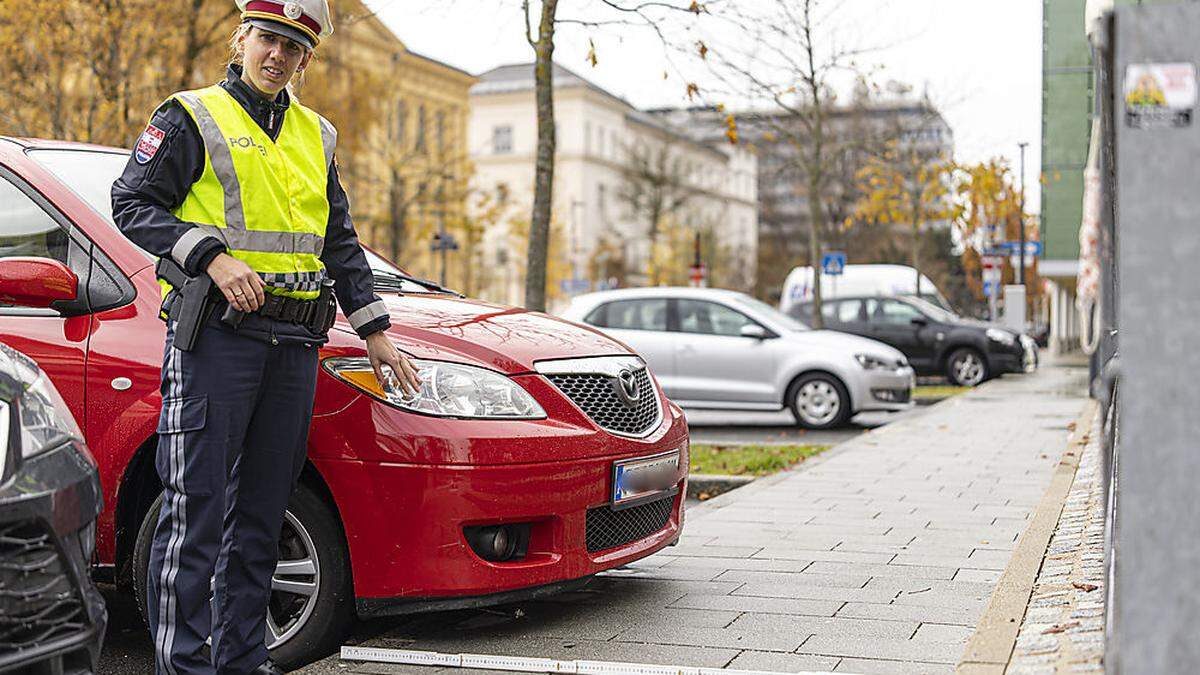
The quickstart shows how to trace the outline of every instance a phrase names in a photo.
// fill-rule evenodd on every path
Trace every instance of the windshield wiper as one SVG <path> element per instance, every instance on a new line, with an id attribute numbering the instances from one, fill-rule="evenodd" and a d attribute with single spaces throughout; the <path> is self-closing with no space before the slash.
<path id="1" fill-rule="evenodd" d="M 450 294 L 463 298 L 463 294 L 444 287 L 432 281 L 415 277 L 407 274 L 380 270 L 372 270 L 375 285 L 387 287 L 398 291 L 402 290 L 403 281 L 413 283 L 435 292 Z"/>

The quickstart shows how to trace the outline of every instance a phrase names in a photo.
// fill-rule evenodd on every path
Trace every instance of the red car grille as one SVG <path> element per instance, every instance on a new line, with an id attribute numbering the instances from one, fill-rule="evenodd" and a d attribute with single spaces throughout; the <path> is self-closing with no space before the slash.
<path id="1" fill-rule="evenodd" d="M 597 552 L 625 545 L 654 534 L 667 526 L 671 513 L 675 497 L 674 493 L 658 499 L 620 510 L 613 510 L 610 505 L 589 509 L 586 516 L 586 544 L 588 552 Z"/>
<path id="2" fill-rule="evenodd" d="M 638 399 L 633 406 L 627 405 L 617 394 L 617 379 L 606 375 L 590 373 L 586 374 L 556 374 L 548 376 L 551 382 L 555 385 L 601 428 L 620 434 L 637 435 L 646 433 L 659 421 L 661 412 L 658 397 L 647 370 L 642 368 L 634 373 Z"/>
<path id="3" fill-rule="evenodd" d="M 0 657 L 39 646 L 86 631 L 90 623 L 70 576 L 49 532 L 35 522 L 24 521 L 0 525 Z"/>

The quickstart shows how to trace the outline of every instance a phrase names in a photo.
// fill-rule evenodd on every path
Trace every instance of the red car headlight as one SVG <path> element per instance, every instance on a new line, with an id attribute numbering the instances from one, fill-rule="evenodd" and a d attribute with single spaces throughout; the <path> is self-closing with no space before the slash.
<path id="1" fill-rule="evenodd" d="M 409 359 L 417 369 L 422 385 L 416 395 L 405 395 L 390 368 L 384 366 L 385 384 L 380 384 L 368 359 L 364 357 L 338 357 L 325 360 L 322 364 L 326 370 L 348 385 L 385 403 L 404 410 L 429 415 L 462 418 L 493 419 L 539 419 L 547 417 L 544 410 L 524 388 L 506 376 L 483 368 L 454 363 L 421 359 Z"/>

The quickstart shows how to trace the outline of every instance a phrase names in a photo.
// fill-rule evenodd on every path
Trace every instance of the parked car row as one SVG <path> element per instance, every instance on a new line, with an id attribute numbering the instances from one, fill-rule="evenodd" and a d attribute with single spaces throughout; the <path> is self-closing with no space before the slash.
<path id="1" fill-rule="evenodd" d="M 683 408 L 758 411 L 790 410 L 799 424 L 812 430 L 840 426 L 853 415 L 865 411 L 899 411 L 910 407 L 915 375 L 903 353 L 878 341 L 827 331 L 814 331 L 778 310 L 743 293 L 726 290 L 693 288 L 642 288 L 600 292 L 577 296 L 563 314 L 566 318 L 599 328 L 630 346 L 650 364 L 668 396 Z"/>
<path id="2" fill-rule="evenodd" d="M 951 383 L 962 386 L 975 386 L 992 377 L 1007 373 L 1029 372 L 1037 367 L 1037 349 L 1032 338 L 992 324 L 962 317 L 920 298 L 905 296 L 883 297 L 873 296 L 831 298 L 822 303 L 822 317 L 827 328 L 881 341 L 902 351 L 917 373 L 923 375 L 945 375 Z M 812 321 L 813 302 L 793 304 L 789 313 L 799 321 Z"/>
<path id="3" fill-rule="evenodd" d="M 369 255 L 377 286 L 395 320 L 390 334 L 421 370 L 423 389 L 415 399 L 378 385 L 361 343 L 342 316 L 322 349 L 307 464 L 286 513 L 268 618 L 271 656 L 286 669 L 324 655 L 338 645 L 351 618 L 510 602 L 580 585 L 596 573 L 642 558 L 676 541 L 681 533 L 689 451 L 687 427 L 681 409 L 666 398 L 651 369 L 630 348 L 594 329 L 526 310 L 474 301 L 413 277 L 378 256 Z M 45 481 L 48 489 L 73 485 L 70 500 L 36 498 L 37 509 L 64 509 L 64 515 L 5 508 L 3 523 L 31 556 L 66 556 L 54 569 L 81 599 L 62 640 L 90 639 L 103 631 L 103 619 L 90 604 L 85 563 L 94 560 L 99 574 L 144 597 L 147 552 L 161 487 L 154 462 L 161 397 L 159 387 L 165 325 L 158 317 L 161 296 L 152 258 L 122 237 L 110 218 L 109 188 L 128 160 L 128 152 L 98 146 L 0 139 L 0 340 L 29 355 L 61 393 L 67 411 L 53 419 L 70 426 L 68 448 L 24 460 L 32 481 L 0 483 L 2 499 Z M 0 664 L 29 658 L 52 645 L 44 639 L 31 647 L 21 642 L 20 614 L 0 610 Z M 82 442 L 95 454 L 99 480 L 80 477 L 91 465 Z M 98 511 L 93 552 L 88 524 Z M 5 479 L 20 462 L 5 462 Z"/>

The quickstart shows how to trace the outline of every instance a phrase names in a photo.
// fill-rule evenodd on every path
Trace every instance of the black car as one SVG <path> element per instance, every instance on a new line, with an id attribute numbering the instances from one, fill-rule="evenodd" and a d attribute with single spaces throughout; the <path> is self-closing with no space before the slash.
<path id="1" fill-rule="evenodd" d="M 83 442 L 81 432 L 56 389 L 33 360 L 4 344 L 0 344 L 0 672 L 71 674 L 94 672 L 99 655 L 106 621 L 104 602 L 89 577 L 97 516 L 102 506 L 96 463 Z"/>
<path id="2" fill-rule="evenodd" d="M 826 328 L 872 338 L 894 347 L 904 353 L 917 373 L 923 375 L 943 374 L 955 385 L 972 386 L 1004 373 L 1027 372 L 1035 368 L 1037 361 L 1036 347 L 1030 338 L 991 324 L 961 317 L 924 300 L 907 296 L 882 296 L 878 297 L 839 297 L 823 301 L 822 314 Z M 812 323 L 812 302 L 792 306 L 790 313 L 801 322 Z"/>

